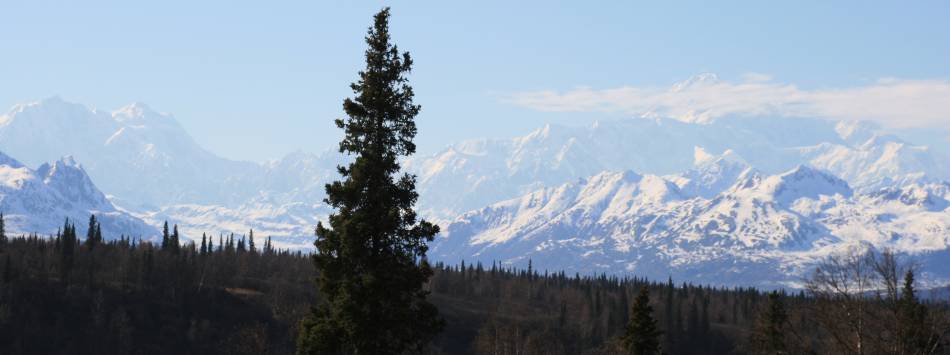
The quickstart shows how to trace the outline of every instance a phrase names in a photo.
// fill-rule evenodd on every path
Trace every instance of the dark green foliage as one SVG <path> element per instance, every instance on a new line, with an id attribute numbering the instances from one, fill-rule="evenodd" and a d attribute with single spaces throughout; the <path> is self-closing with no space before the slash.
<path id="1" fill-rule="evenodd" d="M 752 342 L 753 352 L 759 354 L 788 354 L 788 349 L 786 342 L 786 332 L 785 327 L 788 317 L 783 300 L 783 296 L 776 291 L 774 291 L 768 294 L 765 310 L 761 312 L 752 334 Z"/>
<path id="2" fill-rule="evenodd" d="M 312 280 L 314 276 L 312 264 L 306 256 L 297 252 L 277 251 L 265 257 L 219 253 L 200 254 L 190 248 L 183 248 L 179 255 L 160 251 L 154 246 L 121 237 L 98 245 L 93 249 L 83 247 L 64 251 L 70 245 L 78 246 L 74 240 L 75 228 L 67 222 L 58 239 L 44 239 L 33 236 L 13 238 L 0 254 L 3 280 L 0 286 L 0 354 L 289 354 L 294 352 L 297 325 L 316 296 Z M 67 254 L 72 256 L 71 265 L 59 272 Z M 69 284 L 60 282 L 61 277 L 68 278 Z"/>
<path id="3" fill-rule="evenodd" d="M 180 237 L 178 229 L 177 224 L 173 228 L 173 232 L 169 239 L 168 244 L 169 249 L 173 254 L 177 254 L 181 251 Z"/>
<path id="4" fill-rule="evenodd" d="M 390 13 L 388 7 L 375 15 L 375 20 L 367 35 L 366 68 L 359 73 L 359 80 L 350 86 L 356 97 L 345 99 L 343 106 L 348 118 L 336 120 L 336 125 L 345 131 L 339 152 L 355 156 L 352 164 L 337 168 L 343 179 L 326 185 L 327 203 L 337 210 L 329 216 L 329 227 L 321 223 L 317 225 L 314 262 L 320 272 L 319 289 L 326 299 L 315 306 L 312 315 L 303 321 L 298 350 L 300 354 L 400 354 L 410 351 L 421 351 L 443 326 L 436 308 L 425 299 L 428 293 L 423 287 L 433 273 L 425 258 L 427 243 L 439 232 L 438 227 L 418 218 L 413 208 L 417 198 L 414 175 L 400 174 L 399 158 L 415 153 L 414 137 L 417 129 L 413 120 L 421 108 L 412 101 L 414 94 L 405 76 L 411 71 L 412 61 L 408 53 L 401 53 L 390 41 L 388 22 Z"/>
<path id="5" fill-rule="evenodd" d="M 4 244 L 6 244 L 8 240 L 6 233 L 5 223 L 3 213 L 0 213 L 0 248 L 2 248 Z"/>
<path id="6" fill-rule="evenodd" d="M 650 303 L 648 287 L 642 286 L 634 302 L 630 319 L 623 337 L 623 342 L 624 348 L 628 354 L 637 355 L 660 354 L 660 337 L 663 333 L 658 328 L 657 322 L 653 317 L 653 309 Z"/>
<path id="7" fill-rule="evenodd" d="M 102 238 L 101 227 L 94 214 L 90 216 L 88 225 L 86 238 L 85 243 L 86 247 L 92 249 L 97 245 L 102 243 Z"/>
<path id="8" fill-rule="evenodd" d="M 34 236 L 11 238 L 0 254 L 3 279 L 0 288 L 0 354 L 173 354 L 182 353 L 223 354 L 289 354 L 295 352 L 298 324 L 309 313 L 312 300 L 323 297 L 316 293 L 316 273 L 308 255 L 272 249 L 260 254 L 226 252 L 220 249 L 203 255 L 188 247 L 178 255 L 164 252 L 149 243 L 127 238 L 105 242 L 94 249 L 74 248 L 68 284 L 59 279 L 64 244 L 76 230 L 68 223 L 57 238 L 44 239 Z M 741 354 L 755 351 L 738 345 L 752 339 L 758 319 L 769 318 L 768 296 L 752 288 L 715 288 L 687 285 L 685 289 L 642 279 L 601 276 L 567 276 L 562 272 L 537 276 L 496 263 L 487 271 L 478 262 L 465 268 L 436 264 L 430 283 L 432 300 L 446 320 L 446 328 L 432 342 L 431 354 L 623 354 L 624 326 L 615 326 L 611 320 L 628 311 L 626 298 L 646 286 L 655 305 L 666 304 L 669 295 L 676 295 L 673 304 L 674 323 L 696 303 L 702 320 L 700 298 L 708 304 L 710 329 L 700 340 L 682 336 L 673 340 L 678 349 L 662 349 L 668 354 Z M 831 335 L 816 321 L 816 301 L 802 293 L 780 296 L 788 318 L 783 330 L 789 354 L 837 354 Z M 879 316 L 868 318 L 868 327 L 889 323 L 926 330 L 929 349 L 944 355 L 947 305 L 941 301 L 915 301 L 925 309 L 924 324 L 891 321 L 889 307 L 869 297 L 866 306 Z M 898 348 L 891 351 L 871 351 L 867 354 L 902 353 Z M 906 291 L 909 278 L 904 278 L 906 300 L 913 298 Z M 932 353 L 906 350 L 905 354 Z M 683 321 L 678 329 L 687 329 Z"/>
<path id="9" fill-rule="evenodd" d="M 161 248 L 163 250 L 167 250 L 169 247 L 169 242 L 170 240 L 168 223 L 166 220 L 163 225 L 162 237 Z"/>
<path id="10" fill-rule="evenodd" d="M 898 303 L 899 311 L 899 321 L 901 325 L 900 331 L 900 347 L 903 354 L 924 354 L 929 353 L 930 349 L 934 347 L 932 335 L 930 329 L 928 329 L 927 308 L 917 300 L 916 293 L 914 286 L 914 274 L 913 269 L 908 269 L 904 276 L 904 282 Z"/>

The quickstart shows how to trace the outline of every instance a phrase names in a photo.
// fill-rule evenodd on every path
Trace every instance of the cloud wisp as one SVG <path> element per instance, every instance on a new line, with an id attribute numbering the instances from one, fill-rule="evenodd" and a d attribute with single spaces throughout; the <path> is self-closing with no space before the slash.
<path id="1" fill-rule="evenodd" d="M 668 88 L 635 87 L 629 86 L 604 89 L 581 87 L 565 92 L 549 91 L 520 92 L 504 96 L 503 102 L 531 109 L 550 112 L 609 112 L 651 117 L 669 117 L 692 122 L 705 122 L 726 115 L 808 117 L 815 117 L 839 120 L 854 120 L 873 121 L 889 127 L 950 127 L 950 80 L 916 80 L 882 79 L 868 85 L 846 88 L 820 89 L 802 89 L 790 84 L 775 83 L 767 74 L 748 73 L 741 82 L 722 81 L 712 74 L 702 74 Z"/>

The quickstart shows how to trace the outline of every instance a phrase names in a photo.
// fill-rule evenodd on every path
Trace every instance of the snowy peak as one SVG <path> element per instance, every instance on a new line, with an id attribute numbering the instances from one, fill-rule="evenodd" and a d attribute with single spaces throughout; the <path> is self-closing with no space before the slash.
<path id="1" fill-rule="evenodd" d="M 846 182 L 828 173 L 810 167 L 806 165 L 799 165 L 798 167 L 779 175 L 770 177 L 761 183 L 761 191 L 773 197 L 778 203 L 789 204 L 801 198 L 818 199 L 823 195 L 828 196 L 840 195 L 846 197 L 852 197 L 852 191 Z"/>
<path id="2" fill-rule="evenodd" d="M 177 126 L 177 123 L 171 115 L 157 112 L 147 105 L 139 102 L 135 102 L 112 112 L 111 116 L 120 124 L 129 125 L 140 125 L 150 123 L 159 123 L 167 125 L 173 125 Z"/>
<path id="3" fill-rule="evenodd" d="M 712 155 L 700 147 L 695 147 L 694 156 L 694 167 L 676 177 L 677 184 L 684 194 L 691 196 L 699 196 L 705 198 L 710 198 L 724 191 L 736 183 L 746 171 L 751 169 L 750 165 L 729 148 L 720 155 Z"/>
<path id="4" fill-rule="evenodd" d="M 869 195 L 879 203 L 897 202 L 903 205 L 914 207 L 924 210 L 934 212 L 945 211 L 950 205 L 950 184 L 946 183 L 933 183 L 931 184 L 916 184 L 897 187 L 887 187 Z"/>
<path id="5" fill-rule="evenodd" d="M 80 164 L 76 162 L 72 156 L 67 156 L 50 164 L 43 164 L 36 171 L 37 175 L 42 179 L 43 183 L 59 193 L 65 199 L 73 204 L 95 208 L 101 210 L 110 210 L 114 209 L 105 196 L 94 184 Z"/>
<path id="6" fill-rule="evenodd" d="M 685 80 L 674 84 L 669 91 L 676 93 L 694 89 L 706 87 L 720 83 L 719 77 L 714 73 L 701 73 Z"/>
<path id="7" fill-rule="evenodd" d="M 35 172 L 8 157 L 8 162 L 12 160 L 15 164 L 0 164 L 0 207 L 7 219 L 8 231 L 19 233 L 53 233 L 62 223 L 64 218 L 75 220 L 84 220 L 91 214 L 96 214 L 110 237 L 116 237 L 120 234 L 132 235 L 148 238 L 154 237 L 157 231 L 139 219 L 117 210 L 96 187 L 80 165 L 71 157 L 65 157 L 52 163 L 44 163 Z"/>
<path id="8" fill-rule="evenodd" d="M 878 125 L 872 122 L 866 121 L 840 121 L 835 126 L 835 130 L 841 139 L 851 145 L 856 145 L 865 142 L 876 134 L 880 129 Z"/>

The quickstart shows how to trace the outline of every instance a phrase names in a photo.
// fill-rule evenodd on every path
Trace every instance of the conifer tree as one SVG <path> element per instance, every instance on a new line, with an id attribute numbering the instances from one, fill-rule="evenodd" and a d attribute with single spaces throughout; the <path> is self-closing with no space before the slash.
<path id="1" fill-rule="evenodd" d="M 789 352 L 785 341 L 785 324 L 787 320 L 787 315 L 782 297 L 776 290 L 768 294 L 765 312 L 761 314 L 756 324 L 752 334 L 752 344 L 754 353 L 763 354 L 785 354 Z"/>
<path id="2" fill-rule="evenodd" d="M 3 213 L 0 213 L 0 246 L 1 246 L 7 243 L 8 239 L 6 235 L 5 228 L 5 222 Z"/>
<path id="3" fill-rule="evenodd" d="M 329 226 L 317 223 L 314 260 L 319 273 L 318 285 L 325 298 L 302 323 L 298 349 L 299 354 L 401 354 L 411 351 L 421 351 L 444 326 L 436 308 L 425 299 L 428 293 L 423 287 L 433 273 L 425 257 L 427 244 L 439 232 L 438 226 L 418 219 L 413 207 L 418 197 L 414 175 L 400 174 L 399 157 L 415 153 L 414 137 L 417 129 L 413 120 L 421 108 L 412 101 L 414 95 L 405 75 L 411 71 L 412 61 L 408 53 L 401 53 L 390 41 L 388 21 L 390 13 L 387 7 L 377 14 L 367 36 L 366 67 L 351 86 L 356 97 L 344 101 L 344 109 L 349 118 L 336 120 L 337 126 L 345 131 L 339 149 L 341 153 L 355 155 L 353 162 L 337 168 L 343 179 L 327 185 L 327 203 L 337 210 L 329 218 Z"/>
<path id="4" fill-rule="evenodd" d="M 248 248 L 250 252 L 255 253 L 256 251 L 255 243 L 254 242 L 254 237 L 253 230 L 252 228 L 249 232 L 249 237 Z"/>
<path id="5" fill-rule="evenodd" d="M 77 245 L 77 239 L 74 225 L 70 223 L 69 219 L 67 217 L 66 219 L 61 237 L 61 247 L 60 251 L 62 260 L 60 272 L 63 282 L 67 282 L 69 272 L 71 271 L 74 258 L 74 252 Z"/>
<path id="6" fill-rule="evenodd" d="M 171 250 L 174 254 L 178 254 L 180 250 L 181 245 L 180 244 L 180 237 L 177 225 L 175 223 L 171 237 L 169 239 L 169 245 Z"/>
<path id="7" fill-rule="evenodd" d="M 899 311 L 899 319 L 900 329 L 899 331 L 901 351 L 906 354 L 916 354 L 927 353 L 930 343 L 927 328 L 927 308 L 917 300 L 916 293 L 914 286 L 914 273 L 911 267 L 906 272 L 904 278 L 904 283 L 898 303 Z"/>
<path id="8" fill-rule="evenodd" d="M 87 231 L 86 240 L 86 246 L 92 250 L 95 246 L 97 241 L 96 238 L 96 229 L 97 223 L 96 218 L 93 213 L 90 217 Z"/>
<path id="9" fill-rule="evenodd" d="M 666 350 L 671 351 L 678 332 L 675 326 L 676 311 L 674 307 L 675 289 L 671 276 L 668 276 L 668 281 L 665 289 L 664 310 L 664 323 L 666 339 L 665 343 L 669 348 Z"/>
<path id="10" fill-rule="evenodd" d="M 207 238 L 205 233 L 202 234 L 202 239 L 200 248 L 200 252 L 202 255 L 207 254 L 208 248 L 207 242 Z"/>
<path id="11" fill-rule="evenodd" d="M 663 332 L 658 329 L 657 322 L 652 316 L 653 309 L 649 302 L 649 292 L 646 286 L 642 286 L 635 300 L 632 310 L 630 320 L 627 326 L 626 332 L 622 339 L 624 347 L 628 354 L 635 355 L 660 354 L 660 336 Z"/>
<path id="12" fill-rule="evenodd" d="M 162 240 L 161 249 L 166 251 L 169 245 L 169 238 L 170 240 L 169 233 L 168 224 L 167 219 L 164 223 L 163 228 Z"/>

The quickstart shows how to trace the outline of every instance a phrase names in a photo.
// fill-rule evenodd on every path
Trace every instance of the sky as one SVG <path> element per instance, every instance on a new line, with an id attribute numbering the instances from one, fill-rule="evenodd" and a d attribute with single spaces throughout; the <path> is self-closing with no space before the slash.
<path id="1" fill-rule="evenodd" d="M 413 55 L 415 66 L 410 78 L 423 112 L 418 117 L 420 153 L 431 153 L 463 138 L 519 136 L 546 123 L 585 125 L 597 120 L 656 115 L 698 120 L 729 114 L 820 116 L 835 119 L 869 119 L 887 126 L 950 129 L 950 1 L 787 1 L 664 2 L 496 1 L 460 2 L 434 1 L 164 1 L 158 2 L 5 0 L 0 3 L 0 109 L 53 96 L 103 109 L 115 109 L 132 102 L 144 102 L 157 111 L 172 113 L 202 146 L 227 158 L 257 161 L 276 158 L 295 150 L 317 152 L 335 148 L 340 133 L 331 122 L 342 115 L 341 104 L 363 63 L 364 37 L 374 13 L 384 6 L 392 6 L 391 33 L 396 44 Z M 708 80 L 676 85 L 697 75 Z"/>

